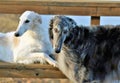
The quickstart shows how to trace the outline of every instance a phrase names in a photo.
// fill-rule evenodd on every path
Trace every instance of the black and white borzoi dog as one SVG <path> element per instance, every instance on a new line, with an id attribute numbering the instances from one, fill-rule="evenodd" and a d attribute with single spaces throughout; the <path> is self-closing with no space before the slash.
<path id="1" fill-rule="evenodd" d="M 40 15 L 39 14 L 32 11 L 25 11 L 20 17 L 20 19 L 18 27 L 14 35 L 17 37 L 13 40 L 15 41 L 13 52 L 14 56 L 14 62 L 17 63 L 29 64 L 31 63 L 38 62 L 43 63 L 43 64 L 47 62 L 52 65 L 55 66 L 56 66 L 56 61 L 52 59 L 49 55 L 52 54 L 53 50 L 52 45 L 50 41 L 48 30 L 48 28 L 46 27 L 41 26 L 44 25 L 44 22 L 42 22 L 42 19 Z"/>
<path id="2" fill-rule="evenodd" d="M 97 83 L 112 83 L 114 79 L 115 80 L 119 80 L 120 78 L 120 26 L 96 26 L 92 27 L 82 26 L 77 26 L 74 20 L 68 17 L 64 16 L 56 16 L 52 18 L 50 22 L 50 26 L 51 38 L 53 38 L 53 46 L 55 50 L 57 56 L 55 56 L 57 61 L 58 61 L 58 66 L 61 71 L 72 81 L 75 83 L 81 83 L 92 82 L 97 81 Z"/>

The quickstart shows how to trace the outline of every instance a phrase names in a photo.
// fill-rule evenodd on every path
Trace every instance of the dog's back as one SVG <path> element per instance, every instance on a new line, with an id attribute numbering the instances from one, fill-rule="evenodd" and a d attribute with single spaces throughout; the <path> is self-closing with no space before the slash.
<path id="1" fill-rule="evenodd" d="M 0 60 L 2 61 L 9 62 L 13 62 L 13 57 L 14 59 L 13 54 L 13 50 L 12 52 L 13 47 L 12 49 L 13 45 L 14 33 L 15 32 L 11 32 L 7 33 L 0 33 Z"/>

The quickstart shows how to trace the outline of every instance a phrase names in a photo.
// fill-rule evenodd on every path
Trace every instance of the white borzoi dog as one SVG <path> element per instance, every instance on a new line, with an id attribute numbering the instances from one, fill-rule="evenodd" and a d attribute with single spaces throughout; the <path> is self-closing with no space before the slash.
<path id="1" fill-rule="evenodd" d="M 13 62 L 13 57 L 14 59 L 13 54 L 12 48 L 13 44 L 14 32 L 9 32 L 7 33 L 0 33 L 0 61 L 7 62 L 11 62 L 9 63 Z"/>
<path id="2" fill-rule="evenodd" d="M 56 61 L 55 61 L 48 55 L 51 55 L 53 51 L 51 42 L 50 41 L 49 36 L 48 29 L 47 27 L 43 27 L 44 23 L 43 21 L 42 23 L 42 19 L 40 15 L 39 14 L 32 11 L 25 11 L 20 17 L 20 19 L 18 27 L 14 35 L 17 37 L 14 40 L 15 43 L 14 44 L 13 52 L 14 58 L 14 62 L 16 63 L 31 64 L 29 63 L 39 62 L 43 64 L 47 62 L 52 65 L 55 66 L 56 66 Z"/>

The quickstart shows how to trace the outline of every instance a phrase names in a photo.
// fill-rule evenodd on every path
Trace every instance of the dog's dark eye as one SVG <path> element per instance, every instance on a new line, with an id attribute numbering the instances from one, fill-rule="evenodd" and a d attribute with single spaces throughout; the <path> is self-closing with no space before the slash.
<path id="1" fill-rule="evenodd" d="M 66 34 L 67 32 L 67 30 L 66 30 L 62 33 Z"/>
<path id="2" fill-rule="evenodd" d="M 26 19 L 25 23 L 29 23 L 31 21 L 27 20 Z"/>
<path id="3" fill-rule="evenodd" d="M 58 29 L 55 28 L 54 30 L 57 34 L 59 32 Z"/>

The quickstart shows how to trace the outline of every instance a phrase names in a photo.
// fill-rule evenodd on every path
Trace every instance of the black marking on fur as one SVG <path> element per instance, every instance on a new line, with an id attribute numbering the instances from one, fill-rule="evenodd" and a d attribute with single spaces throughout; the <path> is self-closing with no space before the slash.
<path id="1" fill-rule="evenodd" d="M 120 26 L 110 26 L 113 28 L 106 28 L 106 26 L 96 26 L 96 29 L 90 29 L 90 27 L 82 26 L 76 26 L 75 28 L 71 28 L 70 31 L 70 32 L 66 39 L 64 43 L 63 49 L 63 51 L 65 47 L 66 48 L 65 51 L 67 52 L 71 52 L 75 55 L 69 55 L 65 56 L 68 57 L 66 61 L 67 63 L 67 60 L 71 60 L 72 62 L 77 64 L 77 67 L 75 67 L 75 70 L 73 70 L 75 73 L 75 77 L 78 82 L 80 81 L 81 75 L 80 75 L 77 73 L 82 71 L 81 68 L 86 68 L 87 71 L 84 71 L 87 75 L 89 71 L 92 71 L 93 76 L 92 80 L 98 80 L 102 81 L 106 78 L 104 77 L 114 71 L 118 71 L 118 64 L 120 60 Z M 52 22 L 53 24 L 55 23 L 53 22 Z M 84 78 L 83 82 L 85 80 Z M 69 65 L 71 64 L 66 64 Z M 52 28 L 54 28 L 53 26 Z"/>

